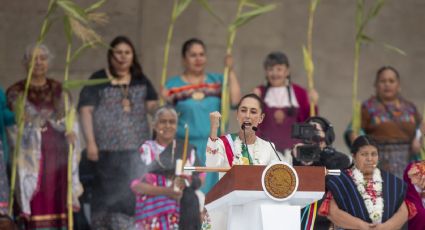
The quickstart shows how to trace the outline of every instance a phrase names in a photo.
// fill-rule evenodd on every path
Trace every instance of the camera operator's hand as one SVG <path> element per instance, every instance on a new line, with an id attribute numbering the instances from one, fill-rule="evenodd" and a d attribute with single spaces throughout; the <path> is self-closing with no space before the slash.
<path id="1" fill-rule="evenodd" d="M 211 124 L 210 133 L 210 138 L 212 139 L 216 139 L 217 137 L 217 131 L 220 125 L 221 114 L 217 111 L 213 111 L 215 112 L 210 113 L 210 126 Z"/>

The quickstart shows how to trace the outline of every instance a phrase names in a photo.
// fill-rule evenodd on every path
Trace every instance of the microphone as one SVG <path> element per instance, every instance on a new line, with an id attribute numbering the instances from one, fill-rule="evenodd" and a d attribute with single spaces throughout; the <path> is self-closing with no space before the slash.
<path id="1" fill-rule="evenodd" d="M 282 160 L 277 152 L 277 151 L 271 142 L 272 141 L 266 140 L 268 143 L 269 141 L 269 143 L 278 159 L 280 160 L 278 161 L 282 161 Z M 258 129 L 258 127 L 254 126 L 252 126 L 252 129 L 255 133 Z"/>
<path id="2" fill-rule="evenodd" d="M 271 142 L 272 141 L 268 141 L 273 150 L 275 154 L 279 160 L 280 161 L 282 161 L 281 157 L 280 159 L 278 152 L 277 154 L 277 151 Z"/>
<path id="3" fill-rule="evenodd" d="M 241 129 L 243 130 L 243 135 L 244 141 L 243 145 L 244 144 L 246 149 L 249 155 L 249 150 L 247 145 L 246 136 L 246 132 L 245 131 L 246 127 L 244 123 L 241 125 Z"/>

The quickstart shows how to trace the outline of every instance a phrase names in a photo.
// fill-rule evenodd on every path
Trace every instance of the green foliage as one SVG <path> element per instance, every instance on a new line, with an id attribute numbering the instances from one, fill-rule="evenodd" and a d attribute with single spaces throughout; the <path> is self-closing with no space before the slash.
<path id="1" fill-rule="evenodd" d="M 88 7 L 84 10 L 86 12 L 84 13 L 89 13 L 96 10 L 102 6 L 106 1 L 107 0 L 99 0 L 99 1 L 94 3 Z"/>
<path id="2" fill-rule="evenodd" d="M 177 0 L 178 3 L 176 8 L 175 9 L 174 13 L 173 11 L 174 20 L 178 18 L 182 13 L 183 11 L 187 9 L 187 8 L 191 2 L 191 0 Z"/>
<path id="3" fill-rule="evenodd" d="M 108 79 L 90 79 L 86 80 L 67 80 L 62 83 L 62 87 L 65 89 L 69 90 L 78 89 L 85 86 L 90 86 L 95 85 L 102 84 L 110 82 L 110 80 Z"/>
<path id="4" fill-rule="evenodd" d="M 199 2 L 203 8 L 212 16 L 218 21 L 219 21 L 221 25 L 222 23 L 224 26 L 224 23 L 222 19 L 218 16 L 209 4 L 207 0 L 197 0 L 198 4 Z"/>
<path id="5" fill-rule="evenodd" d="M 58 0 L 57 3 L 67 15 L 78 20 L 83 23 L 87 23 L 88 21 L 87 15 L 84 9 L 83 9 L 77 5 L 77 4 L 70 0 Z"/>
<path id="6" fill-rule="evenodd" d="M 273 4 L 269 4 L 265 5 L 258 5 L 255 8 L 253 4 L 251 7 L 254 8 L 253 10 L 240 14 L 235 20 L 229 27 L 229 31 L 233 31 L 244 25 L 251 20 L 259 16 L 269 12 L 275 9 L 277 5 Z"/>

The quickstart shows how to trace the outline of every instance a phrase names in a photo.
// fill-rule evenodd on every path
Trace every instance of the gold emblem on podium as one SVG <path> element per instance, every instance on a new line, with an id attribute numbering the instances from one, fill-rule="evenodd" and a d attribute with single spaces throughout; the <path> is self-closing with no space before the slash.
<path id="1" fill-rule="evenodd" d="M 282 201 L 289 199 L 297 190 L 298 186 L 298 177 L 293 167 L 285 163 L 279 162 L 280 163 L 271 164 L 263 171 L 262 180 L 263 189 L 269 197 L 275 200 Z"/>

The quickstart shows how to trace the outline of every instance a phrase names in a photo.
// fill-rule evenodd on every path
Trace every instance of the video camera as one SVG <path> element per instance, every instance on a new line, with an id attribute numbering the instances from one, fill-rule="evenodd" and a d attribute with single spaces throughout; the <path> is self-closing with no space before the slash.
<path id="1" fill-rule="evenodd" d="M 292 125 L 291 138 L 298 139 L 303 141 L 304 145 L 298 146 L 297 147 L 298 156 L 297 157 L 300 161 L 309 162 L 315 162 L 320 161 L 320 155 L 322 151 L 319 145 L 319 143 L 323 138 L 320 136 L 318 131 L 315 126 L 309 123 L 297 123 Z"/>

